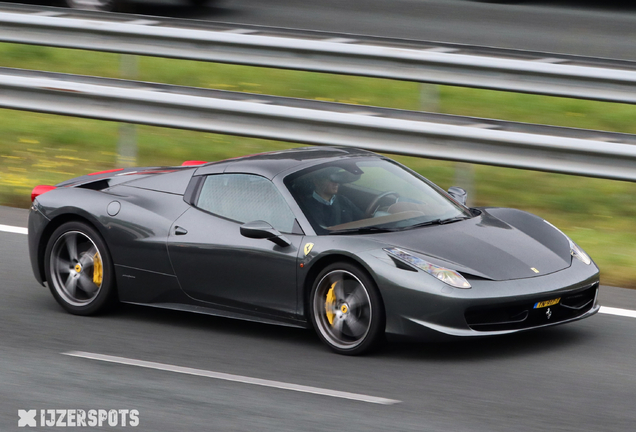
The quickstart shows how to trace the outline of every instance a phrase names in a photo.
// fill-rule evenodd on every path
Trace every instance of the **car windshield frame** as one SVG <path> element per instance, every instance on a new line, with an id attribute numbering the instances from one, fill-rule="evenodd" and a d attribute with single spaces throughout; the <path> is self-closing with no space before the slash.
<path id="1" fill-rule="evenodd" d="M 334 160 L 311 166 L 290 174 L 283 179 L 284 185 L 307 220 L 318 235 L 361 234 L 402 231 L 426 226 L 446 224 L 474 217 L 470 209 L 455 200 L 441 188 L 415 171 L 391 159 L 382 157 L 357 157 Z M 334 204 L 334 197 L 330 203 L 316 193 L 317 177 L 326 177 L 339 184 L 337 196 L 344 196 L 349 207 L 355 202 L 362 204 L 355 213 L 358 217 L 346 219 L 341 223 L 331 224 L 320 223 L 316 208 Z M 403 199 L 398 189 L 398 197 L 388 197 L 395 200 L 395 204 L 401 203 L 402 211 L 397 211 L 397 205 L 385 206 L 381 212 L 379 207 L 372 217 L 367 217 L 367 209 L 362 209 L 374 199 L 391 191 L 375 189 L 364 184 L 377 179 L 368 176 L 371 170 L 384 168 L 383 175 L 389 174 L 395 176 L 395 181 L 404 183 L 411 192 L 417 192 L 430 200 L 432 204 L 411 198 L 406 193 Z M 433 211 L 433 208 L 444 208 L 445 211 Z M 359 218 L 360 210 L 366 215 Z M 365 200 L 366 196 L 372 197 Z"/>

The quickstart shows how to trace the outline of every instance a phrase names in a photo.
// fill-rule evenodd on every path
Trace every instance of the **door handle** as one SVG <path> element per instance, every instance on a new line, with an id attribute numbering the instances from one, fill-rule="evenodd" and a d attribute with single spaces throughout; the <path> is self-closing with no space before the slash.
<path id="1" fill-rule="evenodd" d="M 184 235 L 188 233 L 189 232 L 185 229 L 179 226 L 176 226 L 175 229 L 175 235 Z"/>

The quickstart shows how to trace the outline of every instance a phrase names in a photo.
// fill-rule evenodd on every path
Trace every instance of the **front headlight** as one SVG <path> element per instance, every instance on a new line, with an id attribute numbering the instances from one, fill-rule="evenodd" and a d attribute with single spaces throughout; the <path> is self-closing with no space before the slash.
<path id="1" fill-rule="evenodd" d="M 578 259 L 587 265 L 591 265 L 591 258 L 579 247 L 573 241 L 568 238 L 570 246 L 570 252 L 572 256 Z"/>
<path id="2" fill-rule="evenodd" d="M 453 287 L 467 289 L 472 287 L 465 278 L 456 271 L 429 263 L 423 259 L 412 255 L 398 248 L 393 247 L 382 249 L 389 255 L 426 272 L 443 282 Z"/>
<path id="3" fill-rule="evenodd" d="M 546 220 L 543 221 L 551 226 L 560 233 L 568 240 L 570 248 L 570 254 L 587 265 L 591 265 L 591 258 L 563 232 L 555 226 Z"/>

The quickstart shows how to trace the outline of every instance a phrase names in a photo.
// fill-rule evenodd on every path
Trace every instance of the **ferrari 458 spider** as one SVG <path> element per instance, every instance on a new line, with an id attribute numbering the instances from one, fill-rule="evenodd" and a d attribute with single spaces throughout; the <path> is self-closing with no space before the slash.
<path id="1" fill-rule="evenodd" d="M 90 174 L 52 186 L 36 186 L 29 221 L 29 252 L 36 280 L 48 286 L 58 303 L 71 314 L 86 315 L 97 313 L 118 301 L 300 327 L 313 327 L 322 341 L 335 352 L 357 355 L 372 348 L 386 336 L 424 338 L 436 335 L 475 336 L 502 334 L 574 321 L 598 312 L 599 270 L 587 254 L 555 226 L 535 215 L 509 208 L 470 208 L 465 205 L 465 192 L 457 187 L 444 191 L 415 172 L 383 156 L 355 149 L 314 147 L 275 152 L 210 163 L 189 160 L 184 166 L 119 169 Z"/>

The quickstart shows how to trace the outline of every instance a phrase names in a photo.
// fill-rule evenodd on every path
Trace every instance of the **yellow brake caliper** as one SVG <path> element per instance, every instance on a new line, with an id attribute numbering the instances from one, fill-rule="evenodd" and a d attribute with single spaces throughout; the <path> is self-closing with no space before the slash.
<path id="1" fill-rule="evenodd" d="M 336 296 L 334 292 L 334 289 L 337 283 L 338 282 L 334 282 L 328 292 L 326 298 L 325 306 L 326 314 L 328 320 L 331 326 L 333 323 L 335 315 L 334 311 L 336 303 Z"/>
<path id="2" fill-rule="evenodd" d="M 93 260 L 94 260 L 93 271 L 93 283 L 99 287 L 102 283 L 103 275 L 103 268 L 101 258 L 99 254 L 99 252 L 98 252 L 94 255 Z"/>

